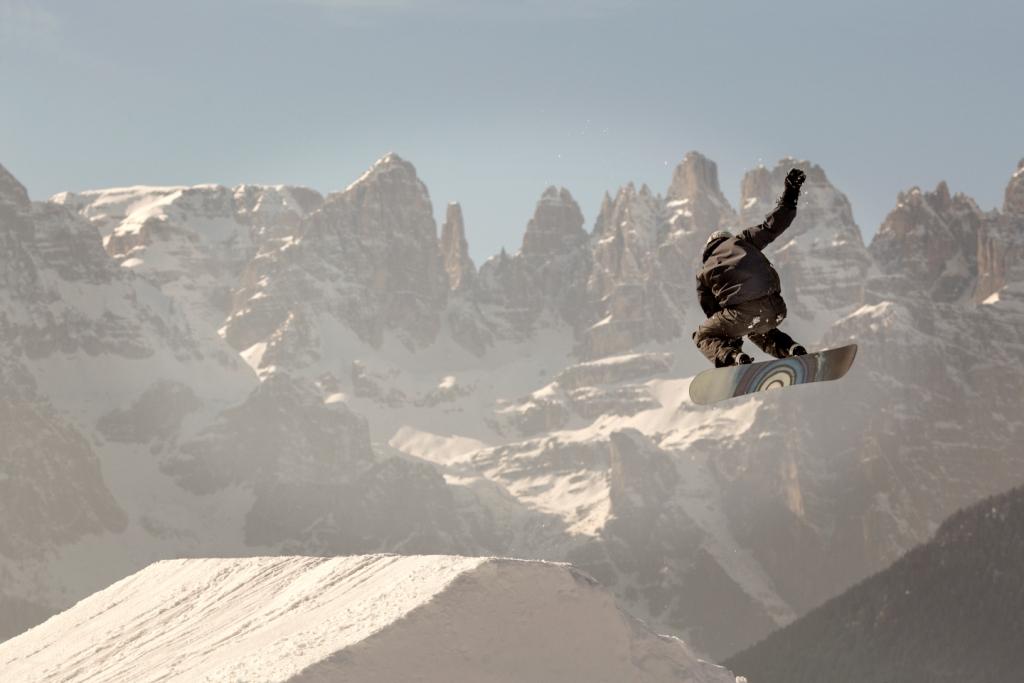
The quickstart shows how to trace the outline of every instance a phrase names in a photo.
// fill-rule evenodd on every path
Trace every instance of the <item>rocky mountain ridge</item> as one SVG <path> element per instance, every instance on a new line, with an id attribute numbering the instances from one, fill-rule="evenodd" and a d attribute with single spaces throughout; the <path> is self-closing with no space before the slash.
<path id="1" fill-rule="evenodd" d="M 57 212 L 107 257 L 108 276 L 143 287 L 166 315 L 156 318 L 231 379 L 197 378 L 172 363 L 138 372 L 129 389 L 93 408 L 95 387 L 121 386 L 125 374 L 87 354 L 29 362 L 23 346 L 0 352 L 5 377 L 64 377 L 37 393 L 94 448 L 98 470 L 122 513 L 69 551 L 58 547 L 30 568 L 21 551 L 2 557 L 8 572 L 39 572 L 46 587 L 15 584 L 8 597 L 55 609 L 152 559 L 194 554 L 436 552 L 572 560 L 610 587 L 635 614 L 720 658 L 762 637 L 923 541 L 947 513 L 1024 476 L 1015 454 L 1024 392 L 1021 291 L 1020 171 L 1012 178 L 1003 212 L 980 212 L 967 198 L 910 191 L 866 248 L 847 199 L 814 164 L 789 160 L 746 174 L 738 211 L 722 195 L 713 161 L 691 152 L 676 169 L 664 197 L 630 184 L 606 198 L 589 233 L 580 208 L 566 189 L 545 189 L 517 254 L 502 253 L 474 268 L 461 211 L 450 206 L 439 237 L 429 194 L 410 163 L 388 154 L 348 188 L 324 197 L 300 188 L 133 188 L 56 196 L 50 203 L 32 203 L 7 174 L 0 176 L 6 202 L 21 212 Z M 845 382 L 703 408 L 685 400 L 688 378 L 706 366 L 688 338 L 702 317 L 694 297 L 694 272 L 708 231 L 756 223 L 770 208 L 793 164 L 808 172 L 796 223 L 769 251 L 782 276 L 791 316 L 783 326 L 807 344 L 861 343 L 857 365 Z M 135 556 L 91 557 L 97 578 L 88 588 L 64 578 L 88 547 L 131 546 Z M 68 276 L 87 266 L 61 256 L 56 270 Z M 46 368 L 87 368 L 88 382 Z M 27 487 L 45 493 L 56 484 L 40 474 Z M 235 388 L 212 399 L 202 387 L 207 382 Z M 94 308 L 107 319 L 107 297 L 86 297 Z M 58 253 L 41 244 L 35 259 Z M 0 233 L 17 232 L 5 217 Z"/>

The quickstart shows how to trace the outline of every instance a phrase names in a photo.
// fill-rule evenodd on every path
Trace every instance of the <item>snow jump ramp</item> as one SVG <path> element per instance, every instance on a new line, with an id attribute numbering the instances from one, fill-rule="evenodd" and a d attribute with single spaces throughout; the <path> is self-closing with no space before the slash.
<path id="1" fill-rule="evenodd" d="M 158 562 L 77 603 L 74 607 L 0 645 L 0 677 L 4 682 L 81 681 L 279 682 L 428 683 L 597 682 L 734 683 L 727 670 L 698 660 L 682 641 L 657 635 L 618 608 L 612 595 L 585 575 L 564 564 L 488 558 L 376 555 L 328 558 L 266 557 L 235 559 L 184 559 Z"/>

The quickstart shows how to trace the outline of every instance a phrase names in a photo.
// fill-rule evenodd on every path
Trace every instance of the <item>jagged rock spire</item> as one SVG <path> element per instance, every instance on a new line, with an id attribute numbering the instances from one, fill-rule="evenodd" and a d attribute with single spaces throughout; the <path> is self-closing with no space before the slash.
<path id="1" fill-rule="evenodd" d="M 669 221 L 674 226 L 688 232 L 709 233 L 720 227 L 729 227 L 735 221 L 735 212 L 721 191 L 716 164 L 698 152 L 692 151 L 687 153 L 675 169 L 666 197 L 671 214 Z"/>
<path id="2" fill-rule="evenodd" d="M 994 211 L 982 221 L 978 242 L 978 280 L 973 297 L 977 303 L 991 302 L 990 297 L 996 293 L 996 301 L 1021 300 L 1022 284 L 1024 280 L 1024 158 L 1019 163 L 1006 188 L 1002 214 Z"/>
<path id="3" fill-rule="evenodd" d="M 807 178 L 801 193 L 797 221 L 787 232 L 787 237 L 804 231 L 800 227 L 813 228 L 814 221 L 805 220 L 818 211 L 829 209 L 850 232 L 842 237 L 862 242 L 859 230 L 854 222 L 850 203 L 843 193 L 833 186 L 821 167 L 808 161 L 784 157 L 771 169 L 761 165 L 747 172 L 741 182 L 739 228 L 759 223 L 773 209 L 784 188 L 784 180 L 790 169 L 799 168 L 805 172 Z"/>
<path id="4" fill-rule="evenodd" d="M 0 203 L 9 203 L 21 208 L 27 208 L 30 204 L 30 200 L 26 188 L 0 163 Z"/>
<path id="5" fill-rule="evenodd" d="M 589 323 L 586 295 L 587 278 L 591 269 L 590 237 L 583 228 L 583 214 L 568 190 L 552 186 L 545 190 L 526 229 L 520 251 L 510 257 L 503 249 L 499 256 L 491 258 L 482 265 L 479 272 L 477 293 L 479 302 L 504 309 L 508 314 L 501 314 L 507 324 L 504 334 L 524 339 L 543 316 L 551 314 L 575 327 Z"/>
<path id="6" fill-rule="evenodd" d="M 854 220 L 851 204 L 845 195 L 832 184 L 821 167 L 808 161 L 785 156 L 771 168 L 760 165 L 747 172 L 741 182 L 740 214 L 737 228 L 741 229 L 761 223 L 774 208 L 784 188 L 785 177 L 793 167 L 805 171 L 807 179 L 801 192 L 796 219 L 779 240 L 769 247 L 769 253 L 781 275 L 792 317 L 803 317 L 809 320 L 822 312 L 843 310 L 861 301 L 864 278 L 870 263 L 859 228 Z M 826 269 L 827 276 L 822 275 L 821 269 Z"/>
<path id="7" fill-rule="evenodd" d="M 476 268 L 468 252 L 468 243 L 465 236 L 465 229 L 463 215 L 461 207 L 457 202 L 452 202 L 447 207 L 446 218 L 441 233 L 440 246 L 451 289 L 456 290 L 463 289 L 470 285 L 476 274 Z"/>
<path id="8" fill-rule="evenodd" d="M 329 307 L 364 341 L 375 346 L 382 345 L 387 329 L 395 332 L 398 339 L 410 349 L 429 345 L 438 333 L 450 286 L 438 242 L 437 227 L 429 195 L 412 164 L 393 154 L 387 154 L 344 190 L 330 194 L 319 209 L 302 220 L 295 244 L 287 244 L 266 257 L 253 261 L 243 278 L 246 285 L 235 292 L 234 310 L 225 327 L 225 338 L 238 349 L 244 349 L 279 332 L 291 334 L 297 357 L 316 359 L 318 340 L 306 321 L 316 317 L 318 308 Z M 296 291 L 317 292 L 316 298 Z"/>
<path id="9" fill-rule="evenodd" d="M 1010 181 L 1005 191 L 1004 207 L 1003 209 L 1005 213 L 1019 215 L 1024 215 L 1024 159 L 1021 159 L 1015 172 L 1012 176 Z"/>
<path id="10" fill-rule="evenodd" d="M 529 256 L 544 256 L 571 251 L 588 238 L 582 227 L 584 220 L 580 207 L 567 189 L 550 186 L 544 192 L 537 206 L 533 217 L 528 223 L 522 245 L 523 254 Z"/>
<path id="11" fill-rule="evenodd" d="M 974 201 L 962 194 L 951 195 L 947 184 L 941 181 L 932 192 L 924 191 L 917 187 L 898 194 L 896 206 L 883 221 L 870 246 L 870 251 L 883 271 L 905 279 L 907 285 L 921 287 L 937 301 L 952 301 L 962 296 L 977 274 L 977 254 L 978 236 L 983 213 Z"/>
<path id="12" fill-rule="evenodd" d="M 724 199 L 720 188 L 716 163 L 696 151 L 689 151 L 676 167 L 668 190 L 667 197 L 670 201 L 695 197 L 701 194 L 707 194 Z"/>

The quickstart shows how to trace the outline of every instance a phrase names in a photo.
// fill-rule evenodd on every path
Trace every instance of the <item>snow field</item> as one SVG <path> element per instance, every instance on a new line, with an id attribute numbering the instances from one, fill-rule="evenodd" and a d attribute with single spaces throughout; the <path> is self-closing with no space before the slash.
<path id="1" fill-rule="evenodd" d="M 276 557 L 171 560 L 157 563 L 93 595 L 63 613 L 0 646 L 0 668 L 5 682 L 149 681 L 266 682 L 355 681 L 377 683 L 397 681 L 499 683 L 538 681 L 733 683 L 733 677 L 721 668 L 698 660 L 680 640 L 656 635 L 617 607 L 612 595 L 568 565 L 488 558 L 376 555 L 328 558 Z"/>

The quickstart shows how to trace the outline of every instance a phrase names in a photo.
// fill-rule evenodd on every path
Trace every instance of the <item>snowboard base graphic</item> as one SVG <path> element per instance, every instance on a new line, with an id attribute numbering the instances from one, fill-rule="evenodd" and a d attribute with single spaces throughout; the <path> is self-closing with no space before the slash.
<path id="1" fill-rule="evenodd" d="M 850 345 L 783 359 L 777 359 L 749 364 L 708 370 L 697 375 L 688 387 L 693 403 L 705 405 L 735 397 L 808 383 L 835 380 L 844 376 L 853 363 L 857 350 L 857 345 Z"/>

